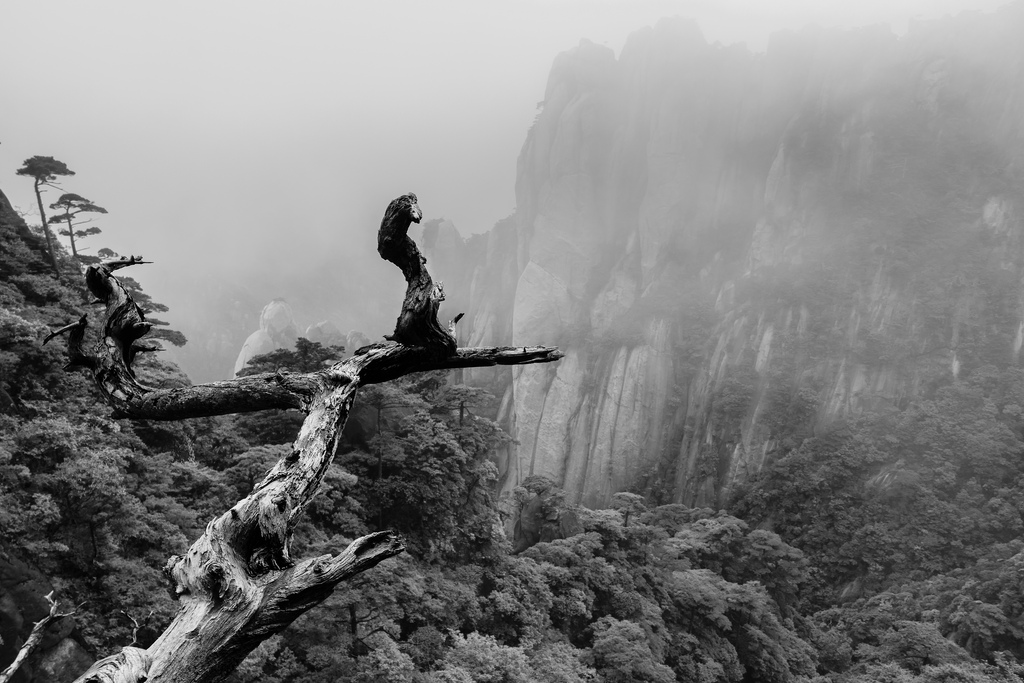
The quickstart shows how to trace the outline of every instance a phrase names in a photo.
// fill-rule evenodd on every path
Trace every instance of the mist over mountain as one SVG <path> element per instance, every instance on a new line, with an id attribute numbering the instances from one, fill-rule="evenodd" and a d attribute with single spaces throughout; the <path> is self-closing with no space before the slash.
<path id="1" fill-rule="evenodd" d="M 1024 121 L 1024 3 L 997 11 L 915 24 L 899 39 L 885 27 L 848 30 L 811 29 L 774 35 L 764 55 L 706 42 L 693 22 L 671 19 L 633 34 L 620 54 L 586 41 L 557 57 L 543 100 L 519 157 L 515 216 L 464 244 L 450 229 L 427 254 L 454 299 L 469 287 L 459 339 L 465 345 L 559 343 L 567 353 L 563 362 L 541 368 L 474 370 L 467 375 L 503 396 L 499 417 L 517 440 L 500 464 L 505 491 L 532 475 L 550 476 L 582 504 L 604 506 L 615 491 L 634 490 L 667 502 L 720 506 L 732 489 L 799 442 L 867 411 L 894 410 L 982 367 L 1015 367 L 1024 337 L 1022 226 Z"/>
<path id="2" fill-rule="evenodd" d="M 240 351 L 248 336 L 260 328 L 260 313 L 271 300 L 281 299 L 291 307 L 297 334 L 305 336 L 308 327 L 324 321 L 332 322 L 344 335 L 354 330 L 369 335 L 376 340 L 391 331 L 404 294 L 404 282 L 375 254 L 372 231 L 368 229 L 365 244 L 352 239 L 348 249 L 315 249 L 278 269 L 271 263 L 236 264 L 231 274 L 197 272 L 181 282 L 171 299 L 190 302 L 175 308 L 174 322 L 191 340 L 185 347 L 169 350 L 168 358 L 179 364 L 196 383 L 231 377 Z M 246 272 L 245 276 L 237 276 L 239 267 Z"/>
<path id="3" fill-rule="evenodd" d="M 14 681 L 67 683 L 98 659 L 141 668 L 131 679 L 168 680 L 168 635 L 213 664 L 194 676 L 231 683 L 700 681 L 706 683 L 1020 683 L 1024 678 L 1024 49 L 1024 0 L 992 13 L 914 23 L 904 36 L 884 28 L 808 29 L 774 35 L 763 53 L 717 43 L 690 20 L 668 19 L 634 33 L 620 53 L 586 40 L 557 57 L 518 158 L 515 212 L 479 234 L 431 207 L 430 188 L 411 183 L 381 196 L 380 173 L 347 157 L 346 172 L 366 175 L 337 192 L 315 220 L 280 210 L 289 184 L 305 192 L 335 182 L 302 163 L 282 164 L 287 183 L 229 155 L 223 195 L 244 206 L 232 220 L 167 188 L 152 210 L 181 225 L 194 210 L 207 241 L 148 225 L 133 236 L 172 238 L 159 263 L 141 266 L 134 257 L 86 271 L 90 255 L 67 250 L 0 190 L 0 667 L 22 661 Z M 376 224 L 391 195 L 419 191 L 425 219 L 410 231 L 447 296 L 438 320 L 466 313 L 456 329 L 460 346 L 559 345 L 551 364 L 373 376 L 352 370 L 372 356 L 452 363 L 446 352 L 393 341 L 323 373 L 342 356 L 393 331 L 404 288 L 400 273 L 376 254 Z M 400 533 L 405 550 L 326 596 L 333 588 L 290 591 L 307 615 L 296 619 L 278 598 L 297 575 L 318 574 L 374 532 Z M 192 410 L 181 397 L 313 386 L 332 388 L 333 399 L 232 403 L 230 416 Z M 259 646 L 228 672 L 224 623 L 233 618 L 253 627 L 239 647 Z M 52 595 L 75 610 L 31 645 Z M 139 412 L 119 392 L 136 372 L 151 412 Z M 323 479 L 319 493 L 275 487 L 295 472 Z M 211 542 L 217 527 L 232 529 L 248 508 L 256 525 Z M 301 130 L 330 161 L 341 155 L 311 128 Z M 405 139 L 387 155 L 431 158 Z M 190 382 L 228 378 L 233 371 L 256 376 L 196 389 Z M 38 155 L 24 164 L 63 171 L 64 161 Z M 340 414 L 346 430 L 326 440 L 320 428 Z M 306 468 L 309 438 L 321 440 L 319 465 Z M 282 493 L 257 509 L 245 502 L 272 490 Z M 197 571 L 186 587 L 175 577 L 184 562 Z M 97 332 L 105 339 L 85 356 L 80 344 Z M 185 342 L 158 355 L 148 341 Z M 105 353 L 129 360 L 110 373 Z M 462 186 L 480 211 L 488 199 Z M 116 268 L 134 307 L 109 275 Z M 212 46 L 221 44 L 216 25 L 206 24 Z M 371 126 L 385 137 L 394 121 Z"/>

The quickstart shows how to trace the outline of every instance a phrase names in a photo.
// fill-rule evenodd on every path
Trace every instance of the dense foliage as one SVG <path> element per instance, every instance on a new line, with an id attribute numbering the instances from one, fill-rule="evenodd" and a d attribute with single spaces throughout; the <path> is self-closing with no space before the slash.
<path id="1" fill-rule="evenodd" d="M 784 454 L 737 494 L 732 511 L 763 527 L 773 530 L 803 552 L 814 568 L 804 596 L 805 609 L 821 627 L 843 642 L 845 664 L 862 676 L 891 680 L 882 663 L 894 663 L 918 673 L 929 665 L 963 668 L 979 660 L 1007 675 L 1024 656 L 1024 595 L 1018 569 L 1024 561 L 1022 533 L 1024 458 L 1024 434 L 1020 404 L 1024 375 L 1019 369 L 982 366 L 960 381 L 945 385 L 901 411 L 873 413 L 820 436 L 806 439 Z"/>
<path id="2" fill-rule="evenodd" d="M 397 529 L 408 539 L 408 552 L 357 578 L 281 634 L 264 642 L 232 677 L 233 683 L 412 681 L 432 682 L 733 681 L 1018 681 L 1024 652 L 1021 497 L 1022 373 L 979 367 L 965 380 L 944 386 L 898 413 L 877 414 L 817 436 L 795 430 L 785 453 L 736 496 L 732 514 L 672 505 L 649 507 L 643 497 L 623 492 L 608 510 L 575 509 L 573 530 L 514 553 L 510 529 L 531 510 L 567 506 L 551 482 L 533 481 L 507 499 L 496 500 L 497 468 L 488 455 L 509 437 L 489 418 L 494 399 L 479 389 L 451 384 L 443 374 L 427 374 L 364 390 L 326 485 L 296 533 L 295 556 L 334 552 L 368 530 Z M 245 494 L 287 448 L 301 417 L 290 412 L 163 423 L 113 421 L 84 376 L 64 371 L 61 349 L 39 344 L 47 331 L 76 317 L 89 303 L 73 277 L 55 281 L 44 259 L 43 241 L 0 203 L 0 538 L 2 555 L 25 559 L 49 578 L 62 598 L 80 605 L 74 636 L 95 656 L 152 640 L 175 611 L 160 570 L 169 555 L 182 552 L 210 518 Z M 254 359 L 252 370 L 316 370 L 345 352 L 301 339 L 297 347 Z M 140 369 L 146 382 L 162 385 L 187 382 L 180 372 L 148 354 Z M 780 423 L 803 421 L 806 411 L 791 402 Z"/>

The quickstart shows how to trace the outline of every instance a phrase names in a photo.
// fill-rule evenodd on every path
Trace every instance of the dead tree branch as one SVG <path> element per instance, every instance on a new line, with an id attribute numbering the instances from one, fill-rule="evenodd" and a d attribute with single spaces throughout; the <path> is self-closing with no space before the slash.
<path id="1" fill-rule="evenodd" d="M 34 625 L 28 637 L 11 664 L 0 673 L 0 683 L 7 683 L 41 641 L 44 631 L 50 623 L 72 615 L 74 611 L 61 613 L 57 611 L 58 603 L 53 598 L 53 590 L 44 597 L 50 605 L 49 613 Z"/>
<path id="2" fill-rule="evenodd" d="M 121 614 L 125 616 L 132 624 L 132 640 L 129 644 L 129 648 L 135 646 L 138 642 L 139 632 L 142 627 L 138 619 L 137 619 L 125 610 L 121 610 Z M 146 618 L 146 623 L 153 615 L 155 611 L 150 611 L 149 615 Z"/>
<path id="3" fill-rule="evenodd" d="M 422 216 L 415 195 L 409 194 L 390 202 L 378 232 L 379 255 L 401 268 L 408 287 L 394 333 L 384 342 L 360 348 L 353 356 L 319 372 L 265 374 L 177 389 L 152 389 L 139 382 L 132 368 L 133 359 L 146 348 L 138 343 L 152 325 L 114 274 L 115 270 L 145 262 L 135 255 L 90 267 L 85 275 L 88 288 L 105 307 L 102 328 L 92 341 L 86 316 L 46 337 L 68 333 L 69 368 L 86 369 L 119 417 L 164 420 L 281 408 L 299 408 L 308 414 L 290 451 L 247 496 L 214 520 L 184 556 L 170 558 L 164 570 L 181 605 L 175 619 L 149 648 L 125 647 L 121 652 L 100 661 L 78 679 L 78 683 L 206 683 L 223 679 L 252 649 L 329 595 L 339 583 L 403 551 L 403 542 L 394 532 L 380 532 L 360 538 L 340 553 L 294 563 L 289 552 L 291 536 L 301 513 L 317 494 L 330 466 L 358 387 L 425 370 L 551 362 L 563 357 L 556 347 L 503 347 L 458 349 L 452 329 L 460 316 L 446 329 L 436 319 L 444 288 L 430 278 L 425 261 L 407 231 Z"/>

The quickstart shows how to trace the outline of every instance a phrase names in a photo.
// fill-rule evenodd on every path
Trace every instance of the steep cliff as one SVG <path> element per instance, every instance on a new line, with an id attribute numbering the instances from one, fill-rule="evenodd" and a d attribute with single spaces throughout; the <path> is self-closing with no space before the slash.
<path id="1" fill-rule="evenodd" d="M 603 505 L 616 490 L 637 490 L 664 501 L 721 506 L 732 486 L 804 436 L 866 409 L 900 408 L 907 400 L 982 364 L 1017 364 L 1024 338 L 1024 257 L 1022 245 L 1024 198 L 1024 4 L 1018 3 L 991 15 L 971 14 L 915 26 L 901 39 L 882 28 L 841 31 L 816 29 L 774 36 L 765 54 L 706 43 L 694 23 L 669 19 L 633 35 L 620 55 L 586 41 L 555 59 L 542 106 L 518 159 L 517 213 L 490 233 L 444 249 L 477 266 L 456 276 L 472 292 L 460 333 L 465 344 L 559 343 L 567 357 L 551 366 L 473 372 L 467 379 L 492 386 L 503 397 L 501 415 L 517 440 L 501 467 L 506 490 L 531 475 L 548 475 L 584 505 Z"/>

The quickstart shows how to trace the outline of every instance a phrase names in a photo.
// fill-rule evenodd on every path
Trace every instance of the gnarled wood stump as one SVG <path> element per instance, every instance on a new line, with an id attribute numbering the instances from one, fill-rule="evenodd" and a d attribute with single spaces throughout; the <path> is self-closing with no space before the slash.
<path id="1" fill-rule="evenodd" d="M 428 274 L 425 259 L 407 233 L 411 223 L 422 218 L 415 196 L 409 193 L 389 203 L 378 234 L 378 251 L 383 258 L 399 266 L 407 282 L 407 291 L 394 334 L 385 342 L 369 345 L 329 369 L 307 374 L 282 373 L 257 375 L 183 388 L 158 390 L 146 387 L 137 380 L 131 366 L 136 354 L 148 349 L 138 343 L 149 330 L 144 314 L 113 274 L 118 269 L 144 262 L 133 256 L 90 267 L 86 275 L 87 287 L 106 306 L 101 334 L 93 343 L 87 343 L 87 316 L 47 337 L 68 333 L 69 368 L 88 369 L 119 417 L 164 420 L 281 408 L 299 408 L 308 414 L 292 447 L 250 494 L 214 520 L 184 556 L 170 558 L 164 570 L 180 603 L 179 612 L 164 633 L 147 649 L 129 647 L 96 663 L 75 683 L 205 683 L 222 680 L 258 644 L 325 599 L 341 582 L 403 551 L 402 539 L 392 532 L 377 532 L 358 539 L 340 553 L 294 562 L 289 553 L 290 537 L 301 513 L 316 495 L 332 461 L 343 428 L 359 386 L 387 381 L 414 372 L 438 369 L 551 362 L 563 357 L 556 347 L 520 347 L 458 348 L 452 329 L 444 329 L 435 318 L 444 290 Z"/>

